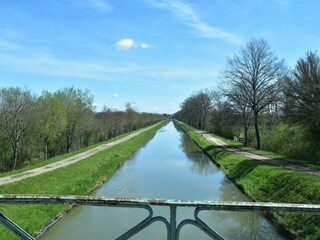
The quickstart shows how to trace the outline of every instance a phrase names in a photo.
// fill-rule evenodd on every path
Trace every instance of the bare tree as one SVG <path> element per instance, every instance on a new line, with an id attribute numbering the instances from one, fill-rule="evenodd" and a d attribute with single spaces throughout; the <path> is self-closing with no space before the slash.
<path id="1" fill-rule="evenodd" d="M 175 117 L 180 120 L 181 120 L 194 127 L 195 127 L 199 128 L 200 122 L 200 114 L 201 114 L 200 110 L 201 110 L 197 100 L 196 99 L 195 95 L 193 94 L 182 102 L 180 106 L 181 107 L 181 111 L 175 114 Z"/>
<path id="2" fill-rule="evenodd" d="M 315 127 L 320 127 L 320 58 L 315 54 L 317 53 L 308 52 L 305 59 L 299 59 L 293 71 L 293 75 L 291 79 L 286 79 L 288 80 L 287 84 L 286 95 L 290 100 L 288 107 L 290 107 L 290 115 L 297 121 L 302 122 L 305 124 L 311 124 Z"/>
<path id="3" fill-rule="evenodd" d="M 315 53 L 311 52 L 307 52 L 306 57 L 299 59 L 292 73 L 291 78 L 286 78 L 285 89 L 285 97 L 286 95 L 285 109 L 286 115 L 296 122 L 300 123 L 309 128 L 309 130 L 315 138 L 314 140 L 320 145 L 320 60 L 319 56 Z"/>
<path id="4" fill-rule="evenodd" d="M 219 94 L 218 92 L 207 89 L 199 91 L 195 94 L 195 98 L 198 103 L 200 110 L 200 129 L 205 129 L 206 127 L 207 122 L 208 118 L 208 115 L 210 111 L 214 106 L 215 102 L 214 100 L 216 100 L 219 98 Z"/>
<path id="5" fill-rule="evenodd" d="M 129 102 L 125 104 L 125 108 L 126 118 L 127 116 L 126 121 L 127 119 L 126 124 L 127 132 L 129 132 L 133 130 L 136 130 L 136 115 L 137 115 L 136 111 L 134 107 L 134 104 L 132 104 Z"/>
<path id="6" fill-rule="evenodd" d="M 225 89 L 225 93 L 230 96 L 235 95 L 242 107 L 249 106 L 253 115 L 256 138 L 256 148 L 260 150 L 261 143 L 260 143 L 259 120 L 260 112 L 273 102 L 279 93 L 280 90 L 279 85 L 279 81 L 285 70 L 283 61 L 279 61 L 274 52 L 270 50 L 268 43 L 262 39 L 253 39 L 241 48 L 240 52 L 235 54 L 232 58 L 228 58 L 225 68 L 222 71 L 222 76 L 228 85 Z"/>
<path id="7" fill-rule="evenodd" d="M 201 129 L 205 129 L 206 127 L 210 111 L 213 107 L 218 98 L 219 94 L 218 92 L 206 89 L 194 93 L 189 97 L 183 101 L 183 102 L 180 106 L 182 110 L 175 114 L 175 117 L 193 126 Z"/>
<path id="8" fill-rule="evenodd" d="M 8 88 L 2 88 L 0 91 L 0 113 L 1 129 L 3 133 L 9 140 L 11 145 L 12 151 L 12 170 L 16 169 L 18 162 L 18 156 L 20 145 L 21 138 L 25 135 L 27 130 L 31 124 L 32 108 L 32 102 L 34 100 L 29 90 L 23 90 L 19 88 L 10 87 Z"/>
<path id="9" fill-rule="evenodd" d="M 248 141 L 248 132 L 250 127 L 252 123 L 252 112 L 249 104 L 246 97 L 244 92 L 240 88 L 234 87 L 233 88 L 229 88 L 229 92 L 228 90 L 225 95 L 228 99 L 230 104 L 237 115 L 239 116 L 241 125 L 242 125 L 244 133 L 244 145 L 247 145 Z"/>

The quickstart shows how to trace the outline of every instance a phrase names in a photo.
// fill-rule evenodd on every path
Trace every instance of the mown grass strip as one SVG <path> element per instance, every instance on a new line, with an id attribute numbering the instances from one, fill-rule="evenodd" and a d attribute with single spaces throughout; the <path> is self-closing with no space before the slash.
<path id="1" fill-rule="evenodd" d="M 84 160 L 69 166 L 18 182 L 6 185 L 0 187 L 0 194 L 47 194 L 86 195 L 113 175 L 117 168 L 132 154 L 152 138 L 158 129 L 165 125 L 167 122 L 162 123 L 125 142 L 121 143 Z M 60 212 L 66 209 L 69 206 L 53 205 L 0 205 L 0 211 L 32 235 L 36 234 Z M 14 239 L 11 233 L 1 227 L 0 232 L 1 239 Z"/>
<path id="2" fill-rule="evenodd" d="M 286 169 L 260 161 L 247 158 L 227 151 L 214 145 L 206 140 L 187 125 L 180 122 L 176 122 L 199 147 L 218 165 L 225 174 L 243 190 L 245 194 L 255 201 L 266 202 L 320 204 L 320 177 L 301 172 Z M 307 215 L 283 213 L 276 213 L 269 216 L 289 233 L 292 237 L 298 239 L 320 239 L 320 215 Z"/>

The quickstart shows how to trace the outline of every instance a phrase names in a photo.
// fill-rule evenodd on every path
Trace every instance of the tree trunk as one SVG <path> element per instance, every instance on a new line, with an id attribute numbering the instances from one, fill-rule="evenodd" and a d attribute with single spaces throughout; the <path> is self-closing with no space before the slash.
<path id="1" fill-rule="evenodd" d="M 66 136 L 66 149 L 67 153 L 69 153 L 72 143 L 72 137 L 70 133 L 67 133 Z"/>
<path id="2" fill-rule="evenodd" d="M 258 114 L 256 111 L 254 114 L 254 123 L 255 127 L 256 141 L 256 149 L 259 150 L 260 150 L 260 138 L 259 127 L 258 118 Z"/>
<path id="3" fill-rule="evenodd" d="M 17 154 L 18 150 L 17 147 L 15 147 L 13 155 L 13 164 L 12 171 L 14 171 L 16 167 L 17 163 L 18 152 Z"/>
<path id="4" fill-rule="evenodd" d="M 78 136 L 78 140 L 77 138 L 78 142 L 77 140 L 78 146 L 78 150 L 82 149 L 81 148 L 81 138 L 79 133 Z"/>
<path id="5" fill-rule="evenodd" d="M 49 160 L 48 159 L 48 141 L 46 138 L 45 143 L 45 161 Z"/>
<path id="6" fill-rule="evenodd" d="M 248 128 L 246 125 L 244 128 L 244 137 L 245 138 L 244 141 L 245 139 L 244 144 L 246 147 L 248 143 Z"/>
<path id="7" fill-rule="evenodd" d="M 13 164 L 12 171 L 14 171 L 17 165 L 18 155 L 18 142 L 16 142 L 12 145 L 13 149 L 13 157 L 12 161 L 13 159 Z"/>
<path id="8" fill-rule="evenodd" d="M 14 140 L 11 140 L 11 142 L 13 153 L 13 158 L 12 156 L 13 164 L 12 171 L 15 170 L 16 166 L 17 166 L 18 156 L 18 149 L 19 145 L 20 135 L 17 135 Z"/>

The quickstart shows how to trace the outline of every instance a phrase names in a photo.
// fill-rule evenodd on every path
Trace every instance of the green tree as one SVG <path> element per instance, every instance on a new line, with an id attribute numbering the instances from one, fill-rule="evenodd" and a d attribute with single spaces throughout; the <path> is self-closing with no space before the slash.
<path id="1" fill-rule="evenodd" d="M 227 102 L 219 102 L 211 112 L 211 114 L 209 122 L 209 127 L 210 131 L 214 133 L 227 138 L 232 139 L 234 135 L 237 118 L 233 109 L 229 103 Z"/>
<path id="2" fill-rule="evenodd" d="M 67 120 L 66 113 L 63 108 L 59 100 L 52 94 L 50 92 L 44 91 L 41 96 L 37 99 L 36 106 L 36 126 L 35 128 L 39 139 L 44 146 L 44 157 L 46 161 L 48 158 L 48 147 L 49 143 L 54 141 L 65 131 L 67 124 Z"/>
<path id="3" fill-rule="evenodd" d="M 73 87 L 65 88 L 56 92 L 54 95 L 60 101 L 62 106 L 66 113 L 67 119 L 67 124 L 65 133 L 66 141 L 66 152 L 69 152 L 73 143 L 75 138 L 78 138 L 78 142 L 81 135 L 86 126 L 89 114 L 92 114 L 93 110 L 93 97 L 89 90 L 83 91 L 80 89 L 76 89 Z"/>
<path id="4" fill-rule="evenodd" d="M 32 124 L 33 108 L 32 110 L 34 99 L 29 90 L 23 90 L 17 87 L 1 88 L 0 91 L 0 114 L 1 130 L 3 135 L 10 141 L 12 152 L 12 162 L 11 167 L 13 171 L 16 168 L 18 164 L 21 139 L 26 135 Z"/>

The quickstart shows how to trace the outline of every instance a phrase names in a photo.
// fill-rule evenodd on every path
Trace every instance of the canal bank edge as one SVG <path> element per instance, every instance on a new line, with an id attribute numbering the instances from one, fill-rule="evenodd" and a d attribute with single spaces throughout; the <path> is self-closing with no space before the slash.
<path id="1" fill-rule="evenodd" d="M 89 195 L 93 192 L 98 188 L 111 177 L 124 162 L 125 161 L 145 144 L 155 135 L 157 130 L 158 130 L 168 123 L 168 120 L 158 123 L 158 124 L 150 129 L 150 130 L 154 130 L 151 136 L 148 136 L 148 137 L 144 143 L 132 152 L 131 153 L 127 158 L 120 162 L 115 166 L 114 170 L 111 175 L 106 176 L 103 180 L 98 182 L 90 191 L 87 195 Z M 58 222 L 70 211 L 75 207 L 78 205 L 70 205 L 63 211 L 57 214 L 54 219 L 53 219 L 36 235 L 36 239 L 40 239 L 43 236 Z"/>
<path id="2" fill-rule="evenodd" d="M 5 185 L 0 187 L 1 193 L 6 194 L 12 193 L 23 194 L 50 194 L 73 195 L 85 195 L 89 194 L 102 184 L 115 173 L 119 166 L 123 163 L 133 154 L 151 139 L 159 129 L 169 122 L 164 120 L 152 128 L 129 140 L 97 154 L 87 159 L 70 166 L 66 167 L 16 183 Z M 36 205 L 32 205 L 28 206 L 24 205 L 1 205 L 0 211 L 6 215 L 29 233 L 33 235 L 42 236 L 44 231 L 48 231 L 57 221 L 63 217 L 66 212 L 70 210 L 70 206 Z M 0 236 L 4 239 L 13 239 L 13 235 L 7 230 L 2 227 L 0 229 Z"/>
<path id="3" fill-rule="evenodd" d="M 286 169 L 257 160 L 250 159 L 227 151 L 214 145 L 206 140 L 191 127 L 182 122 L 174 122 L 202 149 L 238 187 L 249 197 L 255 201 L 264 202 L 302 203 L 311 204 L 320 204 L 320 177 L 304 173 Z M 320 239 L 320 215 L 304 215 L 277 213 L 271 213 L 267 215 L 276 225 L 292 238 L 297 239 Z"/>

